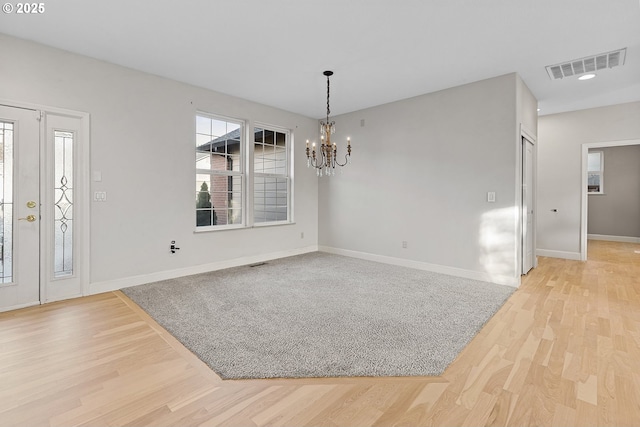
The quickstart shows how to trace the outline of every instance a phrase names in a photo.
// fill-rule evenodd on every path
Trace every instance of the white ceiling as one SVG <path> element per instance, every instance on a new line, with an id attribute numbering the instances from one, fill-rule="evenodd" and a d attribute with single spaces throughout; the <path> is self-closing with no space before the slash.
<path id="1" fill-rule="evenodd" d="M 0 32 L 111 62 L 316 118 L 324 116 L 326 109 L 326 79 L 321 73 L 328 69 L 336 72 L 331 81 L 331 104 L 332 116 L 517 71 L 539 101 L 540 115 L 640 100 L 640 0 L 244 0 L 46 0 L 42 15 L 0 14 Z M 625 65 L 599 72 L 597 78 L 582 82 L 574 78 L 552 81 L 545 70 L 546 66 L 622 48 L 627 48 Z"/>

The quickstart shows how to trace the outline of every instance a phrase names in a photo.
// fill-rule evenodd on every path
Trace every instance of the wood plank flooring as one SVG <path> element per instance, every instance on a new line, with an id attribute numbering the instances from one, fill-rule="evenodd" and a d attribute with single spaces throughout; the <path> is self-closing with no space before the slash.
<path id="1" fill-rule="evenodd" d="M 539 266 L 525 278 L 522 285 L 451 365 L 441 377 L 297 379 L 223 381 L 121 293 L 108 293 L 0 314 L 0 426 L 369 426 L 420 425 L 519 426 L 538 425 L 553 426 L 640 425 L 640 252 L 639 244 L 589 241 L 589 262 L 541 258 Z"/>

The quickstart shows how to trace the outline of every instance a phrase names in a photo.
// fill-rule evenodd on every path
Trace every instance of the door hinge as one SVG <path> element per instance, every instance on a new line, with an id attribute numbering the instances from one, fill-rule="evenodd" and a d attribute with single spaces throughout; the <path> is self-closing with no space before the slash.
<path id="1" fill-rule="evenodd" d="M 41 121 L 43 121 L 42 120 L 44 116 L 44 112 L 40 110 L 36 110 L 35 112 L 36 116 L 36 120 Z"/>

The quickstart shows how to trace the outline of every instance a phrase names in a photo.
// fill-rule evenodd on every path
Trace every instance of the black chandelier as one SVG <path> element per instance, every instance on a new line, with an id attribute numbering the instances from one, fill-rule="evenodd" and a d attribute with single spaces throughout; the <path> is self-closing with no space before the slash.
<path id="1" fill-rule="evenodd" d="M 315 168 L 318 176 L 327 175 L 335 175 L 335 170 L 336 166 L 342 167 L 351 162 L 351 151 L 350 138 L 347 138 L 347 152 L 344 163 L 337 162 L 337 144 L 331 142 L 331 136 L 335 131 L 335 121 L 329 121 L 330 111 L 330 77 L 334 73 L 331 71 L 324 71 L 323 73 L 327 78 L 327 110 L 326 121 L 321 121 L 320 125 L 321 143 L 318 154 L 316 151 L 316 145 L 313 141 L 310 152 L 309 140 L 306 141 L 306 153 L 308 161 L 306 166 Z"/>

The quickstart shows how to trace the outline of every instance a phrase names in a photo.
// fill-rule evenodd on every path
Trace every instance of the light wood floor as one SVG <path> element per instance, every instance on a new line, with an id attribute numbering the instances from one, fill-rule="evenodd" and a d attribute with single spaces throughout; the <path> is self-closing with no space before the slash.
<path id="1" fill-rule="evenodd" d="M 119 292 L 104 294 L 0 314 L 0 425 L 4 426 L 235 425 L 335 426 L 452 425 L 640 426 L 640 252 L 640 245 L 590 241 L 587 263 L 541 257 L 539 267 L 528 274 L 522 285 L 441 377 L 222 381 Z"/>

